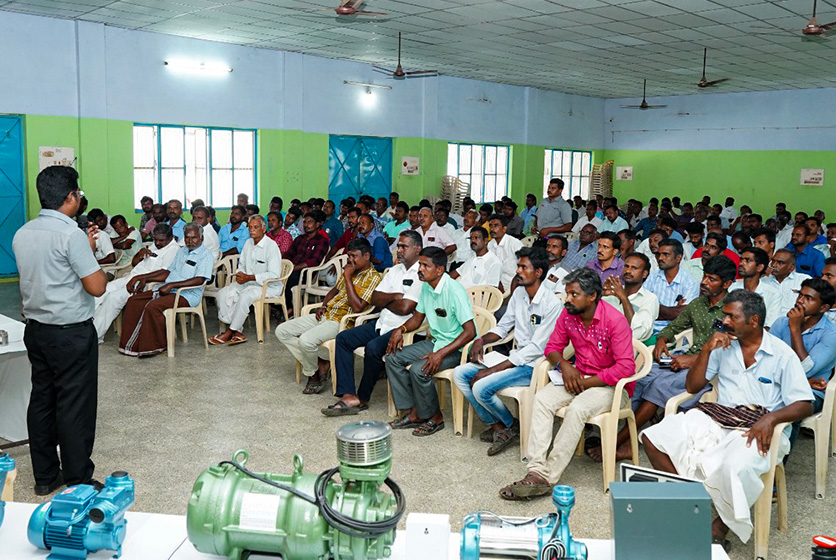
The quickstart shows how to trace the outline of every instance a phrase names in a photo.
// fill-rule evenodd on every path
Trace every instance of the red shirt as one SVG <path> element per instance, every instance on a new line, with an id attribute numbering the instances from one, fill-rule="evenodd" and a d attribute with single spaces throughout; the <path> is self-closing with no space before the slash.
<path id="1" fill-rule="evenodd" d="M 726 249 L 723 254 L 732 260 L 739 271 L 740 259 L 739 255 L 733 251 Z M 700 248 L 693 254 L 692 259 L 696 259 L 701 258 L 703 252 L 703 248 Z M 738 272 L 736 278 L 740 279 L 741 277 Z"/>
<path id="2" fill-rule="evenodd" d="M 289 232 L 281 228 L 275 233 L 268 231 L 266 235 L 271 239 L 276 242 L 284 259 L 284 256 L 289 250 L 293 240 Z"/>

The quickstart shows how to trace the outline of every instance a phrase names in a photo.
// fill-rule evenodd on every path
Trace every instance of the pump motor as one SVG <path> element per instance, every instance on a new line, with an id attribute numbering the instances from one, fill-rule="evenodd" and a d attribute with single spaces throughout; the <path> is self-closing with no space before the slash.
<path id="1" fill-rule="evenodd" d="M 487 558 L 526 558 L 534 560 L 557 560 L 561 559 L 580 560 L 587 560 L 587 546 L 573 539 L 569 526 L 569 514 L 575 502 L 575 492 L 571 486 L 554 486 L 552 498 L 557 512 L 531 518 L 503 517 L 484 511 L 468 514 L 462 522 L 460 560 L 476 560 Z"/>
<path id="2" fill-rule="evenodd" d="M 104 549 L 115 551 L 115 559 L 121 555 L 121 546 L 125 538 L 127 521 L 124 515 L 134 502 L 134 482 L 125 471 L 118 471 L 107 477 L 102 491 L 97 491 L 93 486 L 82 484 L 69 487 L 54 497 L 51 501 L 40 505 L 34 510 L 28 525 L 28 540 L 36 547 L 52 551 L 47 560 L 72 560 L 85 559 L 88 553 Z"/>
<path id="3" fill-rule="evenodd" d="M 5 452 L 0 452 L 0 496 L 2 496 L 8 472 L 14 470 L 15 466 L 15 461 Z M 0 499 L 0 526 L 2 526 L 4 516 L 5 502 Z"/>
<path id="4" fill-rule="evenodd" d="M 384 558 L 390 555 L 397 524 L 405 509 L 405 502 L 398 486 L 389 477 L 392 461 L 391 429 L 386 423 L 365 421 L 346 425 L 336 431 L 339 466 L 317 475 L 303 473 L 303 458 L 295 455 L 293 473 L 289 475 L 252 472 L 245 467 L 250 455 L 244 450 L 236 451 L 231 461 L 223 461 L 200 474 L 194 485 L 187 511 L 187 536 L 198 551 L 226 556 L 231 560 L 239 560 L 251 552 L 281 554 L 284 560 L 360 560 Z M 382 483 L 388 486 L 392 493 L 380 491 Z M 342 482 L 333 480 L 338 473 Z"/>

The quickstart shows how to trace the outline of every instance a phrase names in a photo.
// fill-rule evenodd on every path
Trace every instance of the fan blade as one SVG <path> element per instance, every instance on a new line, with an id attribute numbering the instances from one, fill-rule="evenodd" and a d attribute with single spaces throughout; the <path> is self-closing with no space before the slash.
<path id="1" fill-rule="evenodd" d="M 368 16 L 376 16 L 374 17 L 385 16 L 389 13 L 381 12 L 361 11 L 357 10 L 353 15 Z"/>
<path id="2" fill-rule="evenodd" d="M 668 106 L 666 105 L 646 105 L 645 108 L 648 109 L 652 109 L 665 108 Z"/>
<path id="3" fill-rule="evenodd" d="M 428 75 L 430 74 L 437 75 L 439 71 L 435 70 L 417 70 L 415 71 L 409 71 L 404 73 L 409 76 Z"/>
<path id="4" fill-rule="evenodd" d="M 720 79 L 706 82 L 704 87 L 712 87 L 716 85 L 720 84 L 729 80 L 729 78 L 722 78 L 724 79 Z"/>
<path id="5" fill-rule="evenodd" d="M 395 70 L 390 69 L 385 67 L 374 65 L 372 65 L 372 68 L 377 71 L 380 72 L 391 75 L 395 73 Z"/>
<path id="6" fill-rule="evenodd" d="M 836 27 L 836 21 L 829 23 L 820 26 L 823 30 L 828 31 L 835 27 Z"/>

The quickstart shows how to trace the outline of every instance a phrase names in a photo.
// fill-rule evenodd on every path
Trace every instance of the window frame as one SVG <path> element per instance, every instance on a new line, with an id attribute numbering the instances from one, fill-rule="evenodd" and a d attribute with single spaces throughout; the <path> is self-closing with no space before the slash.
<path id="1" fill-rule="evenodd" d="M 473 181 L 469 181 L 471 188 L 470 195 L 477 204 L 492 203 L 504 196 L 508 196 L 509 188 L 511 153 L 511 149 L 510 145 L 487 143 L 483 144 L 479 143 L 461 142 L 448 141 L 448 153 L 451 146 L 455 145 L 457 150 L 456 172 L 455 176 L 461 178 L 461 147 L 468 147 L 472 150 L 477 147 L 482 149 L 481 185 L 480 200 L 472 195 Z M 495 161 L 495 169 L 499 169 L 498 163 L 499 149 L 506 149 L 506 157 L 504 179 L 505 177 L 504 193 L 498 194 L 493 200 L 485 200 L 485 175 L 497 178 L 503 176 L 497 173 L 486 174 L 486 158 L 487 148 L 496 148 L 497 154 Z M 465 175 L 472 176 L 474 175 L 472 171 Z M 448 160 L 448 170 L 450 163 Z"/>
<path id="2" fill-rule="evenodd" d="M 564 182 L 564 197 L 570 200 L 575 196 L 581 196 L 586 200 L 589 196 L 589 190 L 591 187 L 591 173 L 593 165 L 594 150 L 585 149 L 563 148 L 545 148 L 544 153 L 544 183 L 542 196 L 546 198 L 549 181 L 552 177 L 561 178 Z M 563 154 L 570 153 L 570 158 L 569 166 L 570 172 L 567 174 L 554 172 L 554 160 L 555 152 L 560 152 L 562 161 Z M 582 170 L 581 175 L 577 176 L 571 172 L 574 166 L 575 157 L 584 154 L 588 154 L 589 158 L 589 166 L 587 170 Z M 584 177 L 588 180 L 587 193 L 582 193 Z M 546 170 L 545 159 L 547 155 L 549 156 L 550 168 Z M 580 179 L 580 184 L 575 184 L 576 177 Z"/>
<path id="3" fill-rule="evenodd" d="M 162 203 L 163 195 L 162 137 L 161 130 L 165 128 L 178 129 L 183 130 L 183 163 L 182 167 L 184 188 L 182 201 L 185 206 L 185 181 L 187 172 L 186 157 L 186 146 L 187 138 L 186 129 L 203 129 L 206 134 L 206 152 L 207 198 L 206 202 L 216 210 L 230 210 L 231 206 L 216 206 L 212 204 L 214 196 L 213 183 L 212 132 L 217 131 L 225 131 L 230 132 L 231 140 L 230 150 L 231 148 L 232 194 L 232 200 L 235 201 L 235 132 L 251 132 L 253 136 L 253 158 L 252 162 L 253 184 L 252 201 L 258 201 L 258 129 L 212 126 L 201 126 L 135 122 L 132 127 L 151 127 L 155 129 L 156 149 L 155 161 L 156 187 L 156 199 Z M 135 208 L 135 213 L 142 213 L 142 208 Z M 166 169 L 178 169 L 178 167 L 166 167 Z M 137 169 L 134 161 L 133 170 Z M 247 169 L 245 166 L 239 169 Z M 136 188 L 134 184 L 134 196 Z"/>

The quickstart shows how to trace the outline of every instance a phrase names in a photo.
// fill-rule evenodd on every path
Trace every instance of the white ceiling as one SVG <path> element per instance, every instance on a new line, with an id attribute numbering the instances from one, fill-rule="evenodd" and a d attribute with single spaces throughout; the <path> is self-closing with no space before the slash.
<path id="1" fill-rule="evenodd" d="M 362 9 L 388 13 L 382 18 L 337 16 L 324 8 L 337 6 L 340 0 L 0 0 L 0 10 L 90 21 L 119 27 L 393 66 L 397 51 L 397 32 L 404 32 L 404 69 L 438 69 L 442 74 L 546 89 L 597 97 L 640 97 L 642 78 L 648 78 L 648 96 L 696 93 L 701 72 L 703 47 L 708 47 L 708 80 L 729 77 L 730 81 L 706 91 L 725 92 L 836 87 L 836 29 L 831 39 L 802 39 L 801 31 L 812 11 L 813 0 L 367 0 Z M 836 22 L 836 0 L 818 0 L 819 23 Z"/>

